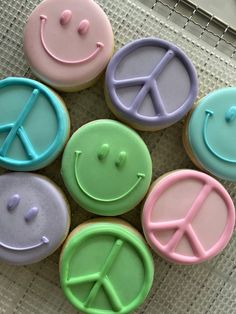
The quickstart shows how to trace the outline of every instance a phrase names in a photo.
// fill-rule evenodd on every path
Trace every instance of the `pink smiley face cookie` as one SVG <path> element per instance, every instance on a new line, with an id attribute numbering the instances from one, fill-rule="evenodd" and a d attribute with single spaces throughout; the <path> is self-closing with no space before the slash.
<path id="1" fill-rule="evenodd" d="M 106 15 L 100 7 L 92 0 L 45 0 L 37 6 L 30 16 L 25 27 L 24 34 L 24 49 L 25 55 L 32 70 L 37 77 L 46 83 L 57 89 L 65 91 L 77 91 L 92 85 L 103 71 L 108 63 L 113 53 L 114 41 L 112 29 L 111 25 Z"/>

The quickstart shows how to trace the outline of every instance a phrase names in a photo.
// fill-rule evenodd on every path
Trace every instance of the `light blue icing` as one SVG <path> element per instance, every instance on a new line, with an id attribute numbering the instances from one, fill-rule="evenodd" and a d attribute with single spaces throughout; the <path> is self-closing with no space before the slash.
<path id="1" fill-rule="evenodd" d="M 70 123 L 68 113 L 58 97 L 48 88 L 44 85 L 36 81 L 25 78 L 10 77 L 0 81 L 0 165 L 11 170 L 26 171 L 37 170 L 47 165 L 55 159 L 63 147 L 67 138 Z"/>
<path id="2" fill-rule="evenodd" d="M 188 124 L 188 137 L 191 149 L 195 157 L 202 166 L 211 173 L 220 178 L 232 181 L 236 181 L 236 147 L 235 143 L 236 133 L 236 87 L 230 87 L 217 90 L 209 94 L 201 100 L 192 114 Z"/>

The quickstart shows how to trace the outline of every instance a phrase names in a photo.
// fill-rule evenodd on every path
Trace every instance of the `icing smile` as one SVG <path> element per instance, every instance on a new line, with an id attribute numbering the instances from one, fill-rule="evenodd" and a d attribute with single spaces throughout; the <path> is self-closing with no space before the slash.
<path id="1" fill-rule="evenodd" d="M 205 111 L 206 115 L 204 123 L 203 134 L 203 136 L 204 142 L 209 151 L 215 156 L 223 161 L 230 163 L 236 163 L 236 159 L 232 159 L 222 156 L 218 153 L 215 150 L 210 144 L 208 140 L 207 133 L 209 121 L 210 118 L 213 117 L 214 113 L 212 111 L 208 110 Z M 230 122 L 230 118 L 229 120 L 227 116 L 226 117 L 226 121 L 229 122 Z"/>
<path id="2" fill-rule="evenodd" d="M 65 60 L 60 58 L 56 56 L 48 49 L 46 44 L 45 41 L 44 31 L 46 22 L 47 20 L 47 16 L 43 15 L 40 16 L 41 24 L 40 37 L 42 45 L 44 49 L 47 53 L 50 56 L 55 60 L 61 63 L 68 64 L 82 64 L 92 60 L 97 56 L 104 46 L 104 44 L 100 42 L 97 42 L 96 44 L 96 48 L 92 54 L 91 54 L 87 57 L 83 59 L 77 60 Z"/>
<path id="3" fill-rule="evenodd" d="M 22 247 L 24 248 L 18 247 L 13 247 L 5 244 L 1 242 L 0 243 L 0 247 L 13 251 L 28 251 L 36 248 L 41 247 L 41 246 L 49 243 L 49 239 L 47 237 L 43 236 L 41 239 L 41 241 L 37 244 L 27 247 Z"/>
<path id="4" fill-rule="evenodd" d="M 145 178 L 145 174 L 141 173 L 138 173 L 137 176 L 138 179 L 137 180 L 129 190 L 121 195 L 110 199 L 103 199 L 92 195 L 88 192 L 86 190 L 81 183 L 78 176 L 77 170 L 77 166 L 79 158 L 79 156 L 83 153 L 80 151 L 76 151 L 75 154 L 75 167 L 74 172 L 75 170 L 75 175 L 76 181 L 79 187 L 83 192 L 85 194 L 92 199 L 101 202 L 112 202 L 120 200 L 126 197 L 127 196 L 139 185 L 143 178 Z"/>

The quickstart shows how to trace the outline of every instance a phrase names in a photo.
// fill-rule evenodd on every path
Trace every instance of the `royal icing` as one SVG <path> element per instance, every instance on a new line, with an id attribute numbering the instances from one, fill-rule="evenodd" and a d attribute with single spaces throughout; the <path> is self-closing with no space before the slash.
<path id="1" fill-rule="evenodd" d="M 82 126 L 70 139 L 64 151 L 62 163 L 62 174 L 66 187 L 73 197 L 81 206 L 90 211 L 100 215 L 108 215 L 112 216 L 121 214 L 131 209 L 141 201 L 147 191 L 151 180 L 152 172 L 152 164 L 149 152 L 143 140 L 131 129 L 113 120 L 97 120 Z"/>
<path id="2" fill-rule="evenodd" d="M 142 223 L 144 232 L 147 240 L 151 247 L 158 253 L 172 262 L 183 264 L 193 264 L 200 263 L 209 259 L 220 253 L 225 247 L 229 241 L 233 232 L 235 221 L 235 210 L 233 202 L 226 190 L 220 183 L 211 177 L 203 173 L 192 170 L 180 170 L 168 174 L 154 185 L 149 194 L 145 202 L 142 215 Z"/>
<path id="3" fill-rule="evenodd" d="M 25 27 L 24 36 L 24 49 L 26 57 L 33 71 L 40 79 L 53 87 L 67 91 L 79 89 L 86 86 L 94 81 L 105 68 L 112 54 L 113 48 L 113 35 L 111 26 L 107 17 L 101 8 L 92 0 L 44 0 L 31 14 Z"/>
<path id="4" fill-rule="evenodd" d="M 67 241 L 62 252 L 60 260 L 60 272 L 61 286 L 68 300 L 74 305 L 76 309 L 85 313 L 101 314 L 102 313 L 120 313 L 127 314 L 133 312 L 145 299 L 152 285 L 154 269 L 152 257 L 147 247 L 142 239 L 127 227 L 119 223 L 103 222 L 95 222 L 82 225 L 75 229 Z"/>
<path id="5" fill-rule="evenodd" d="M 225 88 L 217 90 L 209 94 L 201 100 L 191 115 L 187 125 L 187 140 L 194 157 L 201 166 L 212 174 L 226 180 L 236 181 L 236 148 L 233 144 L 235 136 L 236 126 L 236 105 L 235 101 L 236 97 L 236 88 Z"/>
<path id="6" fill-rule="evenodd" d="M 68 204 L 58 188 L 47 179 L 41 176 L 35 174 L 19 173 L 11 173 L 0 176 L 0 196 L 1 208 L 0 231 L 0 260 L 11 264 L 24 265 L 37 262 L 45 258 L 54 252 L 61 244 L 65 238 L 69 230 L 70 221 Z"/>
<path id="7" fill-rule="evenodd" d="M 106 72 L 106 79 L 105 83 L 108 103 L 114 113 L 121 119 L 130 124 L 138 129 L 150 130 L 163 128 L 173 124 L 183 118 L 185 114 L 189 111 L 197 95 L 198 87 L 196 71 L 193 65 L 187 56 L 176 46 L 166 41 L 155 38 L 147 38 L 136 40 L 127 44 L 114 55 L 110 62 Z"/>
<path id="8" fill-rule="evenodd" d="M 68 113 L 61 101 L 52 91 L 42 84 L 33 80 L 22 78 L 11 77 L 0 81 L 0 109 L 1 113 L 0 118 L 0 165 L 8 169 L 26 171 L 39 169 L 51 163 L 58 155 L 64 146 L 69 133 L 70 123 Z"/>

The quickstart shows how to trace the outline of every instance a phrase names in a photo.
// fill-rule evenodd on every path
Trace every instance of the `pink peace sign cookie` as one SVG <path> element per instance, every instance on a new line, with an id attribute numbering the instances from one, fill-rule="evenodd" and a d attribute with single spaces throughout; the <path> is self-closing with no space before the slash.
<path id="1" fill-rule="evenodd" d="M 229 241 L 233 232 L 235 221 L 235 210 L 233 202 L 230 196 L 223 186 L 213 178 L 204 173 L 192 170 L 178 170 L 165 175 L 154 183 L 144 205 L 142 216 L 142 223 L 144 232 L 147 240 L 153 250 L 170 261 L 181 264 L 197 264 L 212 258 L 223 250 Z"/>

